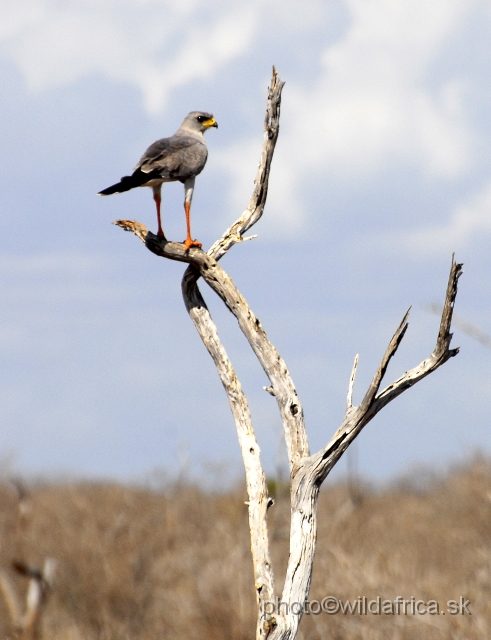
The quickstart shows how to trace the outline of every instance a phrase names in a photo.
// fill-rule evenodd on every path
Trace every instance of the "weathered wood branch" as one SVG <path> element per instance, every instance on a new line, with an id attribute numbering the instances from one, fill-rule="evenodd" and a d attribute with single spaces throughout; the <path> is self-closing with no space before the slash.
<path id="1" fill-rule="evenodd" d="M 294 640 L 298 630 L 302 607 L 309 594 L 315 549 L 317 525 L 317 500 L 320 486 L 348 446 L 372 418 L 389 402 L 458 353 L 458 349 L 450 349 L 450 327 L 461 266 L 453 261 L 436 346 L 431 356 L 380 392 L 380 387 L 390 361 L 395 354 L 408 327 L 406 314 L 394 335 L 360 405 L 353 406 L 353 391 L 358 361 L 356 356 L 349 382 L 345 417 L 339 429 L 323 449 L 314 455 L 310 455 L 301 404 L 286 365 L 269 340 L 262 326 L 229 276 L 217 262 L 232 246 L 243 239 L 243 233 L 259 220 L 264 210 L 270 166 L 278 131 L 282 83 L 273 70 L 273 80 L 269 89 L 262 154 L 251 202 L 243 214 L 206 253 L 196 247 L 186 251 L 183 244 L 171 242 L 150 232 L 145 226 L 135 221 L 119 220 L 115 224 L 137 235 L 150 251 L 159 256 L 189 264 L 182 281 L 182 289 L 186 307 L 216 366 L 234 415 L 246 469 L 246 481 L 249 494 L 249 514 L 253 560 L 259 615 L 257 637 L 272 640 Z M 274 604 L 274 583 L 267 538 L 266 513 L 270 504 L 247 403 L 196 282 L 202 277 L 235 316 L 241 329 L 272 384 L 265 389 L 276 398 L 283 423 L 290 466 L 291 484 L 291 503 L 290 556 L 281 600 L 285 605 L 281 610 L 271 609 Z"/>
<path id="2" fill-rule="evenodd" d="M 236 314 L 231 310 L 237 318 L 239 325 L 270 381 L 269 393 L 276 398 L 284 429 L 290 469 L 293 474 L 297 464 L 303 457 L 309 455 L 309 448 L 302 407 L 294 385 L 285 363 L 265 334 L 257 319 L 249 309 L 246 314 Z M 268 191 L 270 168 L 280 127 L 279 125 L 282 89 L 285 83 L 280 79 L 274 66 L 268 93 L 264 120 L 263 143 L 253 191 L 248 206 L 241 216 L 224 233 L 221 238 L 214 243 L 207 253 L 218 262 L 234 244 L 243 240 L 243 234 L 259 221 L 263 214 Z M 193 280 L 199 279 L 200 271 L 195 269 L 188 269 L 183 276 L 183 286 L 190 290 Z M 253 338 L 257 333 L 261 333 L 259 342 Z"/>
<path id="3" fill-rule="evenodd" d="M 197 277 L 192 273 L 192 277 L 183 278 L 182 289 L 187 310 L 215 364 L 221 380 L 227 394 L 236 425 L 246 472 L 246 481 L 249 503 L 249 519 L 256 592 L 259 610 L 263 612 L 265 603 L 274 600 L 274 576 L 270 557 L 267 533 L 266 514 L 270 501 L 267 491 L 265 476 L 261 466 L 259 455 L 260 451 L 255 438 L 248 403 L 225 350 L 219 339 L 217 330 L 197 285 Z M 216 262 L 200 249 L 192 248 L 186 251 L 183 244 L 170 242 L 152 233 L 143 225 L 135 221 L 119 220 L 115 224 L 128 231 L 132 232 L 144 242 L 148 249 L 157 255 L 178 261 L 189 263 L 217 293 L 236 317 L 245 319 L 247 333 L 255 332 L 261 334 L 262 330 L 259 322 L 255 318 L 230 278 Z M 259 619 L 258 637 L 264 637 L 263 621 Z"/>
<path id="4" fill-rule="evenodd" d="M 312 456 L 303 455 L 292 470 L 292 514 L 290 537 L 290 557 L 281 601 L 290 604 L 304 602 L 310 590 L 317 528 L 317 501 L 319 488 L 332 468 L 363 428 L 385 405 L 457 354 L 459 349 L 449 349 L 451 336 L 450 327 L 458 280 L 462 272 L 462 265 L 452 262 L 442 319 L 435 349 L 429 357 L 416 367 L 407 372 L 377 395 L 389 362 L 396 352 L 407 329 L 407 312 L 391 340 L 364 398 L 358 407 L 352 407 L 352 396 L 357 362 L 357 358 L 350 379 L 348 395 L 349 403 L 343 423 L 326 447 Z M 140 223 L 128 221 L 117 221 L 118 225 L 136 234 L 154 254 L 174 260 L 190 263 L 224 302 L 237 319 L 253 350 L 267 360 L 268 351 L 274 350 L 264 331 L 230 277 L 217 262 L 199 249 L 184 250 L 183 244 L 169 242 L 155 235 Z M 294 638 L 301 615 L 291 612 L 275 613 L 271 640 L 286 637 Z M 192 277 L 189 291 L 184 290 L 186 303 L 193 319 L 206 309 L 202 296 L 197 297 L 196 277 Z M 195 323 L 207 347 L 209 341 L 204 328 L 204 324 Z M 269 376 L 276 394 L 274 372 Z M 267 542 L 266 530 L 261 546 Z M 190 281 L 183 279 L 183 288 Z"/>
<path id="5" fill-rule="evenodd" d="M 458 353 L 458 349 L 449 349 L 451 336 L 450 327 L 458 280 L 462 272 L 462 265 L 452 262 L 444 308 L 435 350 L 426 360 L 406 373 L 377 395 L 380 385 L 390 361 L 396 352 L 407 329 L 407 312 L 391 340 L 364 398 L 357 408 L 351 405 L 357 360 L 350 378 L 349 389 L 349 403 L 343 423 L 326 447 L 312 456 L 304 455 L 300 457 L 300 445 L 290 441 L 291 448 L 297 446 L 296 465 L 292 472 L 292 512 L 290 546 L 290 556 L 282 598 L 285 603 L 304 602 L 309 593 L 315 548 L 316 530 L 316 515 L 318 491 L 323 481 L 349 445 L 372 418 L 389 402 Z M 217 294 L 236 317 L 254 352 L 261 355 L 259 359 L 268 362 L 268 356 L 274 349 L 261 326 L 231 279 L 215 260 L 199 249 L 193 248 L 186 252 L 182 244 L 169 242 L 155 235 L 140 223 L 129 221 L 117 221 L 117 225 L 136 234 L 154 254 L 174 260 L 190 263 Z M 205 328 L 209 321 L 201 323 L 195 320 L 206 308 L 194 278 L 183 279 L 183 289 L 187 307 L 207 347 L 210 342 Z M 276 628 L 272 631 L 271 640 L 282 637 L 282 633 L 297 631 L 300 615 L 289 613 L 275 616 Z M 282 375 L 272 370 L 270 378 L 276 396 L 277 391 L 275 374 Z M 266 533 L 261 544 L 267 543 Z M 216 363 L 216 356 L 210 351 Z"/>
<path id="6" fill-rule="evenodd" d="M 391 340 L 364 398 L 358 407 L 352 407 L 352 394 L 358 360 L 357 356 L 350 376 L 346 414 L 342 424 L 328 444 L 319 452 L 303 460 L 298 471 L 292 482 L 292 516 L 289 563 L 281 601 L 290 604 L 290 609 L 276 612 L 276 627 L 267 640 L 291 639 L 295 637 L 301 616 L 291 611 L 291 603 L 304 603 L 309 593 L 315 551 L 317 522 L 317 503 L 319 488 L 331 470 L 351 443 L 371 419 L 385 406 L 399 395 L 435 370 L 458 353 L 459 349 L 450 349 L 451 334 L 450 329 L 453 309 L 457 292 L 457 285 L 463 266 L 452 260 L 442 318 L 435 348 L 432 354 L 416 367 L 408 371 L 377 395 L 378 390 L 390 360 L 396 352 L 407 329 L 408 311 Z"/>
<path id="7" fill-rule="evenodd" d="M 279 129 L 281 93 L 284 83 L 278 78 L 277 71 L 273 68 L 273 76 L 268 92 L 264 131 L 263 147 L 253 192 L 249 205 L 240 218 L 230 227 L 208 252 L 206 261 L 204 252 L 193 248 L 186 252 L 183 244 L 170 242 L 149 232 L 147 228 L 135 222 L 121 220 L 114 223 L 136 234 L 152 252 L 170 259 L 189 263 L 193 268 L 187 270 L 183 276 L 182 289 L 188 291 L 192 289 L 193 283 L 201 276 L 222 299 L 236 317 L 242 330 L 270 381 L 279 409 L 284 429 L 291 473 L 293 473 L 300 460 L 309 455 L 309 448 L 305 426 L 303 409 L 286 364 L 268 338 L 258 319 L 251 310 L 229 276 L 217 265 L 217 261 L 241 238 L 243 233 L 259 220 L 263 213 L 268 187 L 269 171 Z"/>
<path id="8" fill-rule="evenodd" d="M 271 83 L 268 89 L 267 103 L 264 123 L 263 144 L 252 196 L 247 207 L 243 213 L 224 233 L 221 238 L 216 241 L 207 253 L 217 261 L 235 244 L 244 240 L 243 234 L 255 224 L 261 217 L 263 213 L 268 191 L 270 169 L 275 147 L 279 132 L 279 126 L 281 99 L 282 90 L 285 83 L 280 79 L 274 66 Z"/>
<path id="9" fill-rule="evenodd" d="M 450 330 L 454 305 L 457 293 L 457 284 L 462 272 L 462 264 L 457 263 L 452 259 L 444 306 L 434 352 L 416 367 L 406 372 L 377 395 L 382 380 L 384 376 L 389 362 L 395 353 L 408 327 L 408 311 L 405 315 L 389 344 L 375 375 L 362 401 L 358 407 L 348 407 L 342 424 L 334 436 L 322 451 L 316 454 L 312 458 L 320 457 L 324 460 L 321 476 L 328 473 L 350 443 L 370 420 L 385 406 L 403 392 L 434 371 L 452 357 L 458 354 L 459 349 L 450 349 L 450 343 L 452 336 Z M 351 394 L 354 381 L 354 374 L 350 380 Z"/>
<path id="10" fill-rule="evenodd" d="M 255 437 L 248 403 L 229 358 L 219 338 L 217 330 L 194 277 L 190 279 L 183 279 L 182 287 L 186 308 L 217 368 L 218 374 L 226 392 L 235 421 L 246 474 L 246 484 L 248 495 L 248 507 L 256 596 L 260 610 L 264 609 L 264 603 L 274 598 L 274 574 L 269 552 L 266 518 L 266 512 L 270 505 L 265 476 L 260 460 L 260 449 Z M 152 233 L 143 225 L 135 221 L 118 220 L 115 224 L 139 237 L 151 251 L 157 255 L 193 265 L 206 281 L 214 285 L 218 282 L 217 273 L 222 275 L 222 286 L 224 272 L 218 264 L 200 249 L 192 248 L 186 251 L 183 244 L 170 242 Z M 226 287 L 215 289 L 222 299 L 232 300 L 233 294 L 224 293 Z"/>
<path id="11" fill-rule="evenodd" d="M 187 310 L 201 338 L 214 362 L 227 395 L 235 422 L 245 469 L 248 498 L 249 525 L 251 536 L 251 550 L 252 554 L 256 596 L 259 610 L 263 610 L 265 603 L 274 598 L 274 575 L 269 550 L 266 514 L 271 504 L 267 489 L 266 478 L 260 462 L 260 449 L 255 437 L 248 402 L 228 356 L 219 338 L 217 330 L 204 300 L 196 283 L 196 279 L 192 279 L 189 287 L 185 286 L 187 281 L 183 279 L 183 295 Z M 258 618 L 257 638 L 265 637 L 262 621 Z"/>
<path id="12" fill-rule="evenodd" d="M 194 268 L 186 271 L 182 285 L 183 291 L 192 291 L 198 273 L 223 301 L 236 318 L 241 329 L 262 366 L 271 383 L 284 425 L 290 468 L 293 474 L 302 459 L 309 455 L 308 445 L 302 407 L 285 363 L 269 340 L 259 320 L 254 314 L 230 277 L 215 260 L 199 249 L 193 248 L 186 251 L 183 244 L 169 241 L 150 232 L 147 227 L 135 221 L 120 220 L 113 223 L 128 231 L 131 231 L 144 242 L 148 249 L 157 255 L 173 260 L 189 263 Z"/>

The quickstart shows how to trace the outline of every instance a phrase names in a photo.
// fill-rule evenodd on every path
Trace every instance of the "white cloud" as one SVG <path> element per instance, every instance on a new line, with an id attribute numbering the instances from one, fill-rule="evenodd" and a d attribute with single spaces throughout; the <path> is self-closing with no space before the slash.
<path id="1" fill-rule="evenodd" d="M 5 276 L 9 278 L 21 275 L 40 276 L 50 274 L 61 274 L 65 276 L 69 273 L 80 275 L 94 275 L 103 267 L 108 268 L 110 262 L 102 255 L 60 251 L 56 252 L 23 255 L 17 254 L 0 253 L 0 283 Z"/>
<path id="2" fill-rule="evenodd" d="M 466 174 L 472 166 L 476 141 L 467 116 L 465 101 L 467 88 L 465 76 L 461 77 L 455 66 L 440 73 L 441 58 L 448 62 L 448 48 L 465 24 L 473 18 L 473 10 L 483 1 L 441 0 L 429 4 L 424 0 L 346 0 L 344 4 L 349 9 L 350 20 L 341 37 L 335 42 L 326 46 L 319 61 L 319 70 L 311 85 L 288 79 L 281 137 L 281 151 L 276 155 L 272 179 L 277 201 L 269 214 L 288 222 L 289 229 L 295 229 L 302 220 L 299 190 L 307 176 L 321 180 L 325 177 L 350 185 L 360 183 L 397 167 L 413 167 L 429 181 L 454 179 Z M 233 174 L 236 193 L 243 193 L 243 176 L 251 156 L 249 143 L 244 142 L 245 153 L 240 154 L 237 144 L 224 154 L 224 165 Z"/>
<path id="3" fill-rule="evenodd" d="M 390 230 L 364 233 L 352 239 L 350 251 L 356 255 L 366 257 L 376 255 L 390 257 L 410 256 L 419 260 L 425 260 L 431 257 L 435 258 L 448 257 L 452 252 L 456 252 L 462 259 L 462 253 L 475 245 L 479 237 L 491 235 L 491 180 L 483 188 L 467 197 L 465 201 L 455 205 L 451 213 L 444 222 L 438 224 L 430 223 L 413 228 L 406 228 L 396 231 Z"/>
<path id="4" fill-rule="evenodd" d="M 478 31 L 468 28 L 474 1 L 352 0 L 285 2 L 281 0 L 218 0 L 213 4 L 195 0 L 4 0 L 0 4 L 0 55 L 16 66 L 32 91 L 47 91 L 90 75 L 139 88 L 146 109 L 156 114 L 172 91 L 199 78 L 216 78 L 211 91 L 223 90 L 223 111 L 235 99 L 239 122 L 253 105 L 260 126 L 265 89 L 264 75 L 254 87 L 258 68 L 266 75 L 273 61 L 286 81 L 281 134 L 273 166 L 265 223 L 276 227 L 274 233 L 298 232 L 309 195 L 304 185 L 322 181 L 334 177 L 344 191 L 340 200 L 326 202 L 326 209 L 349 212 L 350 229 L 333 225 L 333 233 L 313 235 L 314 223 L 299 230 L 315 239 L 314 249 L 300 238 L 301 264 L 263 250 L 256 266 L 268 280 L 284 275 L 285 292 L 273 297 L 260 285 L 252 296 L 297 367 L 300 381 L 315 413 L 316 397 L 309 392 L 309 376 L 322 359 L 307 355 L 325 339 L 333 357 L 349 368 L 354 349 L 344 359 L 342 343 L 364 342 L 356 333 L 361 313 L 390 314 L 391 300 L 406 305 L 407 260 L 449 252 L 466 243 L 472 248 L 491 233 L 491 183 L 470 198 L 467 179 L 458 180 L 472 166 L 472 175 L 483 176 L 486 170 L 485 94 L 480 92 L 473 125 L 482 127 L 480 166 L 474 167 L 474 134 L 468 121 L 469 87 L 483 71 L 469 37 L 485 52 L 490 32 L 483 20 Z M 227 408 L 206 353 L 198 344 L 179 297 L 180 265 L 155 267 L 121 245 L 110 252 L 68 254 L 69 246 L 101 245 L 88 225 L 80 244 L 75 245 L 70 220 L 44 243 L 44 228 L 19 256 L 18 234 L 10 234 L 11 253 L 0 253 L 0 286 L 5 309 L 0 324 L 0 344 L 7 386 L 0 398 L 5 432 L 0 445 L 21 452 L 24 468 L 30 464 L 108 470 L 145 469 L 155 458 L 171 464 L 175 427 L 193 442 L 188 426 L 202 420 L 205 431 L 229 426 Z M 230 112 L 226 115 L 234 145 L 219 151 L 227 126 L 213 140 L 208 170 L 198 187 L 209 187 L 211 226 L 225 172 L 232 176 L 234 208 L 239 216 L 251 193 L 261 145 L 260 131 L 242 132 Z M 108 150 L 101 151 L 94 136 L 82 158 L 65 123 L 69 156 L 61 155 L 53 160 L 81 170 L 73 179 L 87 181 L 107 170 Z M 69 171 L 61 174 L 34 154 L 39 175 L 30 192 L 43 181 L 43 192 L 26 214 L 38 213 L 61 183 L 73 195 Z M 388 192 L 395 206 L 374 221 L 359 206 L 365 180 Z M 403 176 L 397 195 L 390 181 L 392 164 L 421 172 L 416 181 L 419 192 L 413 203 Z M 6 128 L 29 134 L 49 115 L 50 100 L 39 100 L 39 117 L 30 128 L 6 120 Z M 182 418 L 183 389 L 196 388 L 197 417 Z M 326 278 L 326 293 L 320 297 L 300 295 L 317 273 Z M 5 191 L 18 189 L 18 165 L 6 162 Z M 40 126 L 38 144 L 43 143 L 44 158 L 53 159 L 52 141 Z M 304 328 L 309 337 L 300 346 L 284 327 Z M 396 225 L 406 224 L 405 232 L 392 232 L 398 203 L 409 201 Z M 29 141 L 11 136 L 5 149 L 32 149 Z M 411 212 L 429 201 L 427 218 L 417 226 Z M 349 9 L 330 32 L 333 4 Z M 248 366 L 238 363 L 249 389 L 259 389 Z M 475 279 L 476 303 L 485 317 L 487 301 Z M 282 300 L 295 300 L 293 317 L 282 316 Z M 326 304 L 334 315 L 316 325 L 315 321 Z M 56 246 L 66 249 L 36 254 L 36 248 Z M 469 58 L 460 66 L 454 63 L 461 49 Z M 84 110 L 86 96 L 78 89 L 73 92 Z M 194 371 L 210 373 L 189 380 L 189 361 Z M 66 216 L 66 212 L 48 206 L 50 216 Z M 128 126 L 128 146 L 139 144 Z M 209 169 L 219 166 L 217 188 Z M 434 181 L 428 198 L 420 196 L 429 182 Z M 19 198 L 19 217 L 30 200 Z M 408 454 L 403 447 L 396 461 L 403 464 Z M 86 173 L 85 157 L 91 159 L 93 174 Z M 349 255 L 351 237 L 361 244 Z M 82 121 L 83 134 L 92 129 L 92 123 Z M 460 206 L 447 203 L 456 192 Z M 451 212 L 442 224 L 442 206 Z M 469 390 L 473 375 L 463 376 Z M 138 428 L 138 446 L 134 447 L 135 424 Z M 456 178 L 448 195 L 447 180 Z M 385 260 L 392 250 L 399 259 Z M 437 445 L 429 455 L 442 455 Z M 251 232 L 264 233 L 263 223 Z M 476 77 L 468 70 L 476 62 Z M 32 112 L 19 110 L 19 119 Z M 176 210 L 182 208 L 180 190 Z M 360 312 L 361 301 L 371 300 Z"/>
<path id="5" fill-rule="evenodd" d="M 446 43 L 459 28 L 473 4 L 461 1 L 430 3 L 412 0 L 347 0 L 353 22 L 340 41 L 326 49 L 323 56 L 323 69 L 315 85 L 306 91 L 295 88 L 290 99 L 294 101 L 297 118 L 291 132 L 299 140 L 309 140 L 301 159 L 311 167 L 323 163 L 326 170 L 342 175 L 371 174 L 385 166 L 388 161 L 396 162 L 417 161 L 430 174 L 447 177 L 456 176 L 468 167 L 470 148 L 470 134 L 465 121 L 461 101 L 463 87 L 458 78 L 429 82 L 428 75 Z"/>
<path id="6" fill-rule="evenodd" d="M 448 180 L 464 175 L 472 166 L 475 141 L 466 113 L 467 78 L 451 67 L 444 74 L 439 71 L 441 56 L 448 57 L 449 46 L 467 22 L 472 19 L 476 7 L 487 6 L 484 0 L 345 0 L 342 4 L 349 17 L 339 38 L 325 45 L 308 85 L 303 78 L 286 77 L 288 82 L 281 137 L 282 151 L 277 152 L 270 185 L 276 201 L 268 203 L 269 216 L 289 221 L 285 228 L 297 229 L 303 218 L 299 190 L 306 176 L 319 178 L 326 176 L 348 184 L 368 180 L 394 166 L 417 168 L 428 180 Z M 17 65 L 32 90 L 45 90 L 93 74 L 139 87 L 148 113 L 161 112 L 172 90 L 202 78 L 211 78 L 226 65 L 240 59 L 242 64 L 264 50 L 273 53 L 280 40 L 291 39 L 291 47 L 301 56 L 311 33 L 318 39 L 323 37 L 316 28 L 329 10 L 321 0 L 306 0 L 299 9 L 284 9 L 279 0 L 252 0 L 248 3 L 220 0 L 211 4 L 202 0 L 76 0 L 61 2 L 54 0 L 5 0 L 0 6 L 0 50 Z M 249 162 L 256 166 L 259 148 L 253 140 L 244 140 L 223 151 L 218 163 L 233 175 L 233 205 L 250 195 Z"/>
<path id="7" fill-rule="evenodd" d="M 162 109 L 171 90 L 193 80 L 210 76 L 223 65 L 244 52 L 250 44 L 254 32 L 256 11 L 254 5 L 229 4 L 223 0 L 212 5 L 201 0 L 174 1 L 170 0 L 108 0 L 96 2 L 89 0 L 61 3 L 50 0 L 32 0 L 22 3 L 10 0 L 0 6 L 0 49 L 17 65 L 32 90 L 43 90 L 76 80 L 89 74 L 100 74 L 110 79 L 135 84 L 142 92 L 147 109 L 154 114 Z"/>
<path id="8" fill-rule="evenodd" d="M 491 180 L 482 190 L 470 197 L 466 203 L 457 206 L 446 224 L 429 226 L 405 235 L 400 240 L 410 250 L 428 254 L 445 253 L 466 248 L 477 235 L 484 234 L 489 235 L 491 231 Z"/>

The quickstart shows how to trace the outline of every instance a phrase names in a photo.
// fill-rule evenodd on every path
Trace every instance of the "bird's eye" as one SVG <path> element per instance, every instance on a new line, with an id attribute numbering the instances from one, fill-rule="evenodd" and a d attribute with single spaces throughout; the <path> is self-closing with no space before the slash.
<path id="1" fill-rule="evenodd" d="M 197 116 L 197 121 L 200 123 L 202 123 L 207 119 L 203 116 Z"/>

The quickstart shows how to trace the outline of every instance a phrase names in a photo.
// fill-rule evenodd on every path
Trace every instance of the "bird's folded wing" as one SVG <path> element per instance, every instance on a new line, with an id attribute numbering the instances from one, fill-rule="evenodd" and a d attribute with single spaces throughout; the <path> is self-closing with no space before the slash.
<path id="1" fill-rule="evenodd" d="M 181 176 L 186 176 L 188 173 L 193 172 L 197 164 L 201 164 L 203 160 L 206 161 L 207 152 L 205 144 L 196 139 L 195 137 L 182 135 L 159 140 L 152 144 L 145 152 L 136 166 L 134 172 L 139 170 L 146 174 L 158 172 L 164 178 L 177 178 Z"/>

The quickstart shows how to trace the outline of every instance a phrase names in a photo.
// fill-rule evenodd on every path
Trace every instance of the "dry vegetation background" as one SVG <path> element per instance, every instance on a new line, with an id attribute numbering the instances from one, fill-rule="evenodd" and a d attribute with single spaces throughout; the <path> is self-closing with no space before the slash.
<path id="1" fill-rule="evenodd" d="M 48 556 L 58 561 L 57 578 L 42 619 L 42 640 L 53 640 L 247 640 L 255 636 L 255 607 L 245 496 L 241 489 L 221 494 L 201 491 L 198 487 L 180 484 L 157 491 L 109 484 L 71 483 L 32 486 L 21 500 L 15 486 L 7 481 L 0 485 L 0 567 L 7 571 L 19 594 L 25 594 L 27 581 L 10 570 L 13 559 L 40 567 Z M 482 640 L 491 638 L 491 460 L 477 459 L 441 479 L 422 482 L 415 474 L 414 482 L 377 491 L 360 486 L 356 496 L 342 485 L 324 489 L 320 498 L 318 546 L 311 600 L 333 595 L 341 599 L 413 597 L 442 603 L 463 596 L 471 601 L 471 616 L 308 615 L 303 618 L 300 635 L 301 640 L 421 640 Z M 270 488 L 277 498 L 269 519 L 273 555 L 278 580 L 287 560 L 289 500 L 283 484 L 271 481 Z M 0 597 L 0 638 L 12 638 L 12 630 L 5 601 Z"/>

